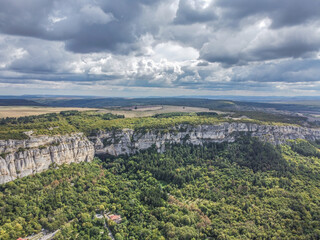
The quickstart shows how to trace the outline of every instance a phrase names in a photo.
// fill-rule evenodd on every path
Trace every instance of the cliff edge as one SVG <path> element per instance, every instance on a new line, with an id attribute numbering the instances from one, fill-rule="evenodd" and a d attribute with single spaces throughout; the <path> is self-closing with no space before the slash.
<path id="1" fill-rule="evenodd" d="M 94 136 L 86 137 L 81 133 L 62 136 L 40 136 L 36 137 L 30 136 L 29 140 L 0 140 L 0 184 L 1 184 L 26 176 L 46 170 L 53 163 L 59 165 L 65 163 L 92 161 L 95 154 L 107 154 L 116 156 L 124 154 L 134 154 L 141 150 L 147 149 L 154 145 L 159 152 L 164 152 L 167 144 L 187 144 L 202 145 L 206 143 L 217 142 L 233 142 L 238 137 L 243 134 L 258 138 L 275 144 L 281 144 L 291 139 L 305 139 L 310 141 L 314 141 L 320 138 L 320 129 L 315 129 L 289 125 L 261 125 L 253 123 L 228 122 L 211 125 L 199 125 L 181 124 L 165 129 L 152 129 L 148 130 L 144 129 L 136 130 L 128 129 L 99 131 Z"/>
<path id="2" fill-rule="evenodd" d="M 123 154 L 133 154 L 140 150 L 144 150 L 154 145 L 155 145 L 159 152 L 164 152 L 166 144 L 182 144 L 180 143 L 200 145 L 205 143 L 216 142 L 233 142 L 240 134 L 246 134 L 253 137 L 257 137 L 262 140 L 270 142 L 274 144 L 281 144 L 290 139 L 304 139 L 312 141 L 320 138 L 320 129 L 314 129 L 289 125 L 262 125 L 251 123 L 240 123 L 236 122 L 232 123 L 225 122 L 220 124 L 212 125 L 197 125 L 197 126 L 182 124 L 163 130 L 159 129 L 135 131 L 131 129 L 116 130 L 110 131 L 99 131 L 96 135 L 88 138 L 94 143 L 96 154 L 108 154 L 116 156 Z"/>
<path id="3" fill-rule="evenodd" d="M 68 164 L 73 162 L 92 161 L 94 154 L 94 145 L 81 133 L 63 136 L 46 136 L 32 137 L 27 140 L 0 140 L 0 184 L 2 184 L 13 180 L 19 178 L 43 171 L 49 168 L 52 163 L 59 165 L 66 163 Z"/>

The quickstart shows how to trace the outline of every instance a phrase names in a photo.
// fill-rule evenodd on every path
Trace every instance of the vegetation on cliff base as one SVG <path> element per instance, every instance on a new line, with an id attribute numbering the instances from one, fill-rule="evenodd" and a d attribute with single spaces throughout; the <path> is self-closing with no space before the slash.
<path id="1" fill-rule="evenodd" d="M 107 158 L 88 163 L 64 165 L 33 176 L 29 176 L 0 186 L 0 240 L 14 239 L 38 232 L 43 228 L 50 231 L 61 229 L 54 239 L 109 239 L 103 219 L 96 219 L 95 214 L 104 211 L 120 214 L 124 220 L 119 224 L 109 222 L 110 228 L 116 239 L 270 239 L 318 239 L 320 235 L 320 160 L 317 156 L 301 155 L 294 145 L 285 145 L 277 148 L 267 143 L 263 143 L 255 139 L 244 138 L 234 143 L 211 144 L 206 146 L 178 145 L 169 146 L 164 154 L 157 153 L 154 148 L 129 157 Z"/>

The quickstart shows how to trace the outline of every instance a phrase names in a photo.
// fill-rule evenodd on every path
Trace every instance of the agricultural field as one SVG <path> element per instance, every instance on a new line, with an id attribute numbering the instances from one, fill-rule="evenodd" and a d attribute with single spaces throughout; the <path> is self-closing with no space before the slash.
<path id="1" fill-rule="evenodd" d="M 110 113 L 119 115 L 123 115 L 127 118 L 138 117 L 147 117 L 152 116 L 158 114 L 176 112 L 192 113 L 195 112 L 214 112 L 221 113 L 218 111 L 214 111 L 207 108 L 196 107 L 180 106 L 157 105 L 156 105 L 150 105 L 146 106 L 139 106 L 125 107 L 117 109 L 108 108 L 108 109 L 99 110 L 98 112 L 105 113 Z"/>
<path id="2" fill-rule="evenodd" d="M 13 117 L 22 117 L 27 116 L 40 115 L 50 113 L 58 113 L 62 111 L 67 111 L 74 110 L 81 111 L 96 110 L 100 110 L 98 109 L 88 108 L 84 108 L 64 107 L 48 107 L 28 106 L 0 106 L 0 118 Z"/>
<path id="3" fill-rule="evenodd" d="M 110 113 L 119 115 L 123 115 L 127 118 L 138 117 L 148 117 L 157 114 L 176 112 L 192 113 L 195 112 L 214 112 L 221 113 L 218 111 L 214 111 L 207 108 L 194 107 L 174 106 L 169 106 L 165 105 L 161 106 L 134 106 L 130 107 L 118 108 L 105 108 L 107 109 L 99 108 L 91 108 L 69 107 L 53 107 L 31 106 L 0 106 L 0 118 L 13 117 L 22 117 L 27 116 L 40 115 L 50 113 L 58 113 L 62 111 L 68 111 L 72 110 L 83 111 L 96 111 L 99 113 Z"/>

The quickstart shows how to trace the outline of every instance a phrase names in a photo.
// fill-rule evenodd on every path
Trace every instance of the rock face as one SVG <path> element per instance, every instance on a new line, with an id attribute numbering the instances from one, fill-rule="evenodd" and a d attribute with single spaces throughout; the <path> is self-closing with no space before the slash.
<path id="1" fill-rule="evenodd" d="M 251 136 L 260 138 L 262 140 L 270 142 L 274 144 L 280 144 L 285 142 L 289 139 L 299 139 L 313 140 L 320 139 L 320 129 L 314 129 L 292 126 L 266 125 L 262 125 L 250 123 L 226 123 L 228 122 L 215 125 L 200 125 L 196 126 L 186 125 L 179 125 L 162 131 L 160 130 L 152 130 L 143 132 L 139 131 L 134 131 L 130 129 L 126 129 L 115 131 L 100 131 L 96 136 L 88 138 L 93 142 L 94 142 L 96 154 L 108 154 L 116 156 L 123 154 L 133 154 L 140 150 L 143 150 L 155 145 L 159 152 L 164 152 L 166 144 L 171 144 L 182 143 L 200 145 L 212 142 L 224 142 L 222 141 L 233 142 L 241 134 L 248 134 Z"/>
<path id="2" fill-rule="evenodd" d="M 182 143 L 199 145 L 212 142 L 233 142 L 240 134 L 247 134 L 275 144 L 280 144 L 285 142 L 289 139 L 299 139 L 313 140 L 320 139 L 320 129 L 313 129 L 291 126 L 261 125 L 250 123 L 226 123 L 228 122 L 215 125 L 201 125 L 195 126 L 182 124 L 168 129 L 143 131 L 135 131 L 131 129 L 127 129 L 111 131 L 100 131 L 95 136 L 89 137 L 90 141 L 81 133 L 65 136 L 46 136 L 32 137 L 27 140 L 0 140 L 0 184 L 5 183 L 24 176 L 43 171 L 49 168 L 50 164 L 54 163 L 58 164 L 87 161 L 91 161 L 95 154 L 108 154 L 116 156 L 123 154 L 134 154 L 140 150 L 144 150 L 155 145 L 159 152 L 164 152 L 166 144 L 177 144 Z"/>
<path id="3" fill-rule="evenodd" d="M 69 164 L 73 162 L 92 161 L 94 154 L 94 145 L 81 133 L 65 136 L 48 136 L 32 137 L 27 140 L 0 140 L 0 184 L 1 184 L 35 173 L 43 171 L 49 168 L 50 164 L 55 163 L 59 165 L 65 163 Z"/>

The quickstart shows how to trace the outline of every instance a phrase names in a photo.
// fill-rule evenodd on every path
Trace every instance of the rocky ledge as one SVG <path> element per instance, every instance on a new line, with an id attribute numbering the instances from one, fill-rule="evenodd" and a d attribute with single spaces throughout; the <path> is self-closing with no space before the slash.
<path id="1" fill-rule="evenodd" d="M 320 129 L 314 129 L 288 125 L 262 125 L 251 123 L 226 122 L 214 125 L 193 125 L 181 124 L 167 129 L 137 130 L 127 129 L 107 131 L 100 131 L 95 135 L 88 138 L 81 133 L 63 136 L 44 136 L 34 137 L 30 136 L 29 140 L 0 140 L 0 184 L 8 182 L 18 178 L 43 171 L 49 168 L 52 163 L 59 165 L 64 163 L 68 164 L 74 162 L 91 161 L 95 154 L 108 154 L 116 156 L 124 154 L 133 154 L 141 150 L 147 149 L 154 145 L 160 153 L 164 151 L 166 144 L 191 144 L 200 145 L 212 142 L 232 142 L 242 134 L 246 134 L 274 144 L 281 144 L 290 139 L 304 139 L 313 141 L 320 138 Z"/>
<path id="2" fill-rule="evenodd" d="M 92 161 L 94 154 L 94 145 L 81 133 L 63 136 L 47 136 L 31 137 L 27 140 L 0 140 L 0 184 L 1 184 L 32 174 L 44 171 L 53 163 L 60 165 L 64 163 L 68 164 L 74 162 Z"/>
<path id="3" fill-rule="evenodd" d="M 96 134 L 98 135 L 88 138 L 93 142 L 94 142 L 96 154 L 108 154 L 116 156 L 123 154 L 133 154 L 140 150 L 143 150 L 155 145 L 159 152 L 164 152 L 166 144 L 177 144 L 181 143 L 201 145 L 205 143 L 216 142 L 233 142 L 240 134 L 247 134 L 251 136 L 260 138 L 261 140 L 270 142 L 274 144 L 279 144 L 284 143 L 290 139 L 304 139 L 313 141 L 320 138 L 320 129 L 313 129 L 289 125 L 262 125 L 251 123 L 230 123 L 227 122 L 215 125 L 201 125 L 195 126 L 182 124 L 168 129 L 146 130 L 135 131 L 131 129 L 127 129 L 110 131 L 101 131 Z"/>

